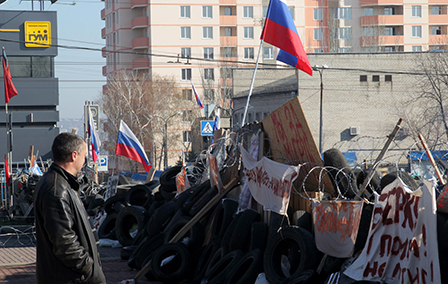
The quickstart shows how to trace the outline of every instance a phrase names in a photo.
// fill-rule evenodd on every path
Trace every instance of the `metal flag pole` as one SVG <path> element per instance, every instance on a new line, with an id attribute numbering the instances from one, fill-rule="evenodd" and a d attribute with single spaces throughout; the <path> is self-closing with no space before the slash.
<path id="1" fill-rule="evenodd" d="M 249 104 L 251 95 L 252 94 L 255 77 L 258 66 L 259 59 L 262 47 L 263 39 L 262 41 L 261 39 L 260 44 L 257 57 L 255 68 L 254 70 L 252 79 L 248 96 L 247 100 L 243 117 L 241 124 L 241 128 L 242 126 L 243 128 L 246 117 Z"/>

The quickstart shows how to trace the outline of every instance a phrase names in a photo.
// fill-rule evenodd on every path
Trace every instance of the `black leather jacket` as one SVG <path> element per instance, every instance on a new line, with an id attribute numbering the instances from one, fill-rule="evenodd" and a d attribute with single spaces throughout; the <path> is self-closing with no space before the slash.
<path id="1" fill-rule="evenodd" d="M 37 252 L 36 276 L 39 283 L 85 283 L 98 284 L 106 282 L 100 263 L 96 239 L 94 235 L 84 207 L 81 202 L 78 192 L 79 185 L 74 177 L 55 163 L 50 168 L 39 181 L 34 192 L 34 204 L 36 228 Z"/>

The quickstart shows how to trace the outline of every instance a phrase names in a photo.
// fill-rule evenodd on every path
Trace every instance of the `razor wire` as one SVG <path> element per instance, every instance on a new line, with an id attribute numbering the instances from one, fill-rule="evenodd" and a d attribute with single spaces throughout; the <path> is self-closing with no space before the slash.
<path id="1" fill-rule="evenodd" d="M 2 226 L 1 228 L 2 232 L 4 230 L 11 231 L 7 233 L 0 233 L 0 247 L 21 247 L 36 246 L 35 226 L 29 226 L 22 231 L 15 227 L 11 226 Z"/>

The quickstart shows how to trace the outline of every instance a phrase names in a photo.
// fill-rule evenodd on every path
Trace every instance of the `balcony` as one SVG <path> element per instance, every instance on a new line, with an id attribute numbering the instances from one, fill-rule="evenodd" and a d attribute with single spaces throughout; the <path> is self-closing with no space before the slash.
<path id="1" fill-rule="evenodd" d="M 138 59 L 134 59 L 132 62 L 133 69 L 149 69 L 150 67 L 150 62 L 149 58 L 142 58 Z"/>
<path id="2" fill-rule="evenodd" d="M 133 50 L 138 49 L 145 49 L 149 48 L 149 38 L 145 37 L 146 38 L 136 38 L 132 40 L 132 48 Z"/>
<path id="3" fill-rule="evenodd" d="M 108 53 L 105 46 L 104 48 L 103 46 L 102 51 L 102 57 L 106 57 L 107 52 Z"/>
<path id="4" fill-rule="evenodd" d="M 107 38 L 106 37 L 106 28 L 102 28 L 101 33 L 102 40 L 103 39 Z"/>
<path id="5" fill-rule="evenodd" d="M 448 39 L 448 35 L 444 34 L 445 35 L 429 35 L 429 44 L 432 45 L 446 45 L 446 43 Z"/>
<path id="6" fill-rule="evenodd" d="M 104 14 L 106 14 L 105 9 L 102 9 L 101 12 L 101 20 L 105 20 L 106 15 Z"/>
<path id="7" fill-rule="evenodd" d="M 219 4 L 222 5 L 236 5 L 236 2 L 238 1 L 234 0 L 219 0 Z"/>
<path id="8" fill-rule="evenodd" d="M 145 28 L 149 26 L 149 18 L 145 16 L 143 17 L 137 17 L 133 18 L 131 22 L 132 26 L 133 31 L 134 29 Z"/>
<path id="9" fill-rule="evenodd" d="M 448 15 L 444 14 L 446 15 L 429 15 L 429 20 L 428 18 L 429 24 L 437 24 L 446 25 L 448 22 Z"/>
<path id="10" fill-rule="evenodd" d="M 131 9 L 139 8 L 143 8 L 148 6 L 148 0 L 131 0 Z"/>
<path id="11" fill-rule="evenodd" d="M 372 16 L 362 16 L 361 19 L 361 24 L 362 26 L 383 25 L 393 26 L 394 25 L 403 25 L 403 15 L 376 15 Z"/>
<path id="12" fill-rule="evenodd" d="M 220 39 L 220 45 L 223 46 L 237 46 L 238 40 L 236 36 L 221 36 Z"/>
<path id="13" fill-rule="evenodd" d="M 102 75 L 105 76 L 107 75 L 107 66 L 106 65 L 102 67 Z"/>
<path id="14" fill-rule="evenodd" d="M 381 35 L 379 36 L 365 36 L 361 38 L 361 46 L 381 46 L 390 45 L 403 45 L 404 41 L 404 39 L 403 35 L 387 36 Z"/>
<path id="15" fill-rule="evenodd" d="M 236 15 L 221 15 L 220 18 L 220 25 L 223 26 L 236 26 L 237 24 L 237 19 Z"/>
<path id="16" fill-rule="evenodd" d="M 394 5 L 403 5 L 403 0 L 361 0 L 360 2 L 360 6 L 373 6 L 378 5 L 376 6 Z"/>

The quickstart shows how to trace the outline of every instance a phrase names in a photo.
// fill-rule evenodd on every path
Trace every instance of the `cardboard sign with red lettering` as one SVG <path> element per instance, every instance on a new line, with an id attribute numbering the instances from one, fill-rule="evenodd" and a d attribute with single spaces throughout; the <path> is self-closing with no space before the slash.
<path id="1" fill-rule="evenodd" d="M 181 171 L 176 175 L 176 182 L 177 194 L 179 194 L 187 189 L 191 187 L 188 180 L 187 176 L 186 167 L 183 167 Z"/>
<path id="2" fill-rule="evenodd" d="M 265 207 L 265 209 L 270 210 L 283 215 L 287 215 L 287 209 L 289 201 L 292 183 L 297 177 L 301 166 L 290 166 L 276 162 L 264 157 L 258 162 L 240 145 L 241 154 L 244 167 L 244 171 L 250 191 L 254 199 Z"/>
<path id="3" fill-rule="evenodd" d="M 418 284 L 441 283 L 440 276 L 436 228 L 436 208 L 434 194 L 434 189 L 431 182 L 424 182 L 420 188 L 412 193 L 399 178 L 384 188 L 380 196 L 376 198 L 368 239 L 364 248 L 360 255 L 344 273 L 349 277 L 359 281 L 364 280 L 376 281 L 389 284 L 408 283 Z"/>
<path id="4" fill-rule="evenodd" d="M 210 178 L 211 186 L 217 186 L 219 192 L 223 187 L 223 186 L 219 172 L 219 170 L 216 157 L 212 154 L 209 152 L 207 152 L 207 157 L 210 173 Z"/>
<path id="5" fill-rule="evenodd" d="M 315 200 L 313 206 L 314 234 L 317 248 L 324 253 L 334 257 L 345 258 L 351 257 L 353 253 L 362 211 L 363 201 L 319 201 Z"/>

